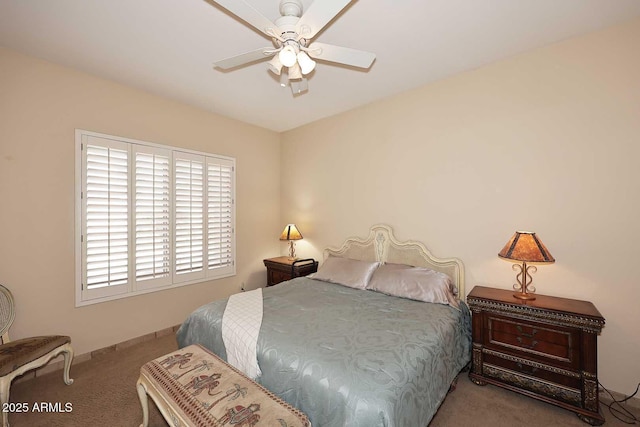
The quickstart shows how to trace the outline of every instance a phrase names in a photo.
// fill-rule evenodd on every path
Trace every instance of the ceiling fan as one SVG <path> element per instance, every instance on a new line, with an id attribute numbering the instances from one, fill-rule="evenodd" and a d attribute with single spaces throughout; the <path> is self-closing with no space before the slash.
<path id="1" fill-rule="evenodd" d="M 367 52 L 339 46 L 311 41 L 331 20 L 353 0 L 315 0 L 304 14 L 301 0 L 281 0 L 279 8 L 281 16 L 273 23 L 244 0 L 211 0 L 272 39 L 273 47 L 265 47 L 215 62 L 215 67 L 226 70 L 242 66 L 272 57 L 268 64 L 269 70 L 280 77 L 281 86 L 290 85 L 294 95 L 300 94 L 308 90 L 308 83 L 306 77 L 316 66 L 314 59 L 342 64 L 364 69 L 370 68 L 375 58 L 375 54 Z"/>

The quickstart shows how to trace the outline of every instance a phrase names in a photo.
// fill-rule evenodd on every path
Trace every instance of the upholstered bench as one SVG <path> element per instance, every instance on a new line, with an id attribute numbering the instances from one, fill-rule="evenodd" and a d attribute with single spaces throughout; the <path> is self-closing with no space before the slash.
<path id="1" fill-rule="evenodd" d="M 143 411 L 143 422 L 140 427 L 147 427 L 149 419 L 148 404 L 148 395 L 152 399 L 169 425 L 183 427 L 187 426 L 210 427 L 222 426 L 245 427 L 261 426 L 266 427 L 309 427 L 310 423 L 306 415 L 291 406 L 200 345 L 192 345 L 146 363 L 142 368 L 137 384 L 137 388 Z"/>

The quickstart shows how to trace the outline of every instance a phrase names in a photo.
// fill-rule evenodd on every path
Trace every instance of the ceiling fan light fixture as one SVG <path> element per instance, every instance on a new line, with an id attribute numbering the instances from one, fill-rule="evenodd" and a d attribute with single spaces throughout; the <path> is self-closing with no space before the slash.
<path id="1" fill-rule="evenodd" d="M 297 61 L 300 66 L 302 74 L 306 75 L 314 70 L 317 63 L 309 57 L 307 53 L 300 51 L 297 55 Z"/>
<path id="2" fill-rule="evenodd" d="M 283 65 L 279 59 L 278 55 L 275 55 L 268 63 L 268 67 L 271 72 L 277 75 L 280 75 Z"/>
<path id="3" fill-rule="evenodd" d="M 287 73 L 283 72 L 280 75 L 280 79 L 279 83 L 282 88 L 286 87 L 288 83 L 288 77 Z"/>
<path id="4" fill-rule="evenodd" d="M 288 74 L 289 80 L 302 79 L 303 77 L 300 65 L 296 62 L 293 66 L 289 67 Z"/>
<path id="5" fill-rule="evenodd" d="M 278 55 L 279 60 L 283 65 L 287 67 L 291 67 L 296 64 L 297 58 L 295 49 L 291 45 L 286 45 L 281 50 Z"/>
<path id="6" fill-rule="evenodd" d="M 353 0 L 280 0 L 280 17 L 273 21 L 265 16 L 252 5 L 250 0 L 207 0 L 225 10 L 268 38 L 272 42 L 271 46 L 257 49 L 214 62 L 215 68 L 224 71 L 247 66 L 259 61 L 268 61 L 268 70 L 278 76 L 281 86 L 291 86 L 294 96 L 308 91 L 307 74 L 313 73 L 317 65 L 316 60 L 368 70 L 375 60 L 375 54 L 354 49 L 312 41 L 318 35 L 340 15 Z M 311 3 L 308 10 L 304 11 L 306 3 Z"/>

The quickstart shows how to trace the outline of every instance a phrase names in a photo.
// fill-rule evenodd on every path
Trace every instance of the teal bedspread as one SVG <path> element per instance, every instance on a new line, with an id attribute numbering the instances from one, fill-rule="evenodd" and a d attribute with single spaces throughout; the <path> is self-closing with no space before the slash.
<path id="1" fill-rule="evenodd" d="M 388 296 L 367 290 L 358 290 L 317 280 L 298 278 L 263 290 L 264 312 L 258 344 L 258 361 L 263 374 L 257 381 L 274 393 L 307 414 L 314 427 L 377 427 L 419 427 L 427 425 L 444 399 L 452 381 L 471 358 L 471 328 L 468 308 L 461 303 L 461 311 L 446 305 L 426 303 Z M 221 333 L 221 321 L 227 299 L 212 302 L 197 309 L 190 315 L 177 332 L 179 347 L 200 343 L 226 359 Z"/>

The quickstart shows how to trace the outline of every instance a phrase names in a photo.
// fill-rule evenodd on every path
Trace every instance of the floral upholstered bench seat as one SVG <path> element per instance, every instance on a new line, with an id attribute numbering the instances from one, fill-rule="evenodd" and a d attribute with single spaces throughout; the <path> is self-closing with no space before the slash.
<path id="1" fill-rule="evenodd" d="M 143 413 L 143 422 L 141 427 L 147 427 L 149 415 L 147 395 L 153 399 L 166 421 L 172 426 L 221 427 L 225 426 L 234 427 L 309 427 L 310 423 L 306 415 L 291 406 L 200 345 L 192 345 L 146 363 L 142 368 L 137 385 Z"/>

